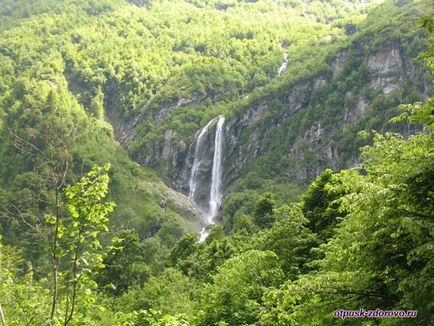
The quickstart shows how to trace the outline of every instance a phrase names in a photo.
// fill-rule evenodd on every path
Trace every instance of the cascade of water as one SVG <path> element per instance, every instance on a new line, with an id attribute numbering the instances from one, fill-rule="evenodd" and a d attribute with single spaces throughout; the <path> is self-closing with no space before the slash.
<path id="1" fill-rule="evenodd" d="M 208 211 L 204 219 L 202 228 L 200 232 L 200 237 L 199 241 L 203 242 L 208 235 L 207 227 L 214 224 L 214 219 L 217 214 L 222 198 L 221 188 L 223 149 L 224 135 L 224 130 L 223 128 L 225 120 L 224 116 L 218 116 L 210 121 L 196 136 L 196 144 L 193 162 L 189 184 L 190 188 L 189 193 L 189 197 L 194 201 L 196 190 L 198 186 L 199 178 L 199 170 L 202 160 L 201 153 L 203 153 L 203 148 L 205 144 L 205 137 L 209 129 L 215 122 L 218 119 L 216 127 L 214 144 L 213 165 L 212 165 L 210 190 L 208 206 Z"/>
<path id="2" fill-rule="evenodd" d="M 278 72 L 278 76 L 279 76 L 286 70 L 288 62 L 288 55 L 286 52 L 284 55 L 284 61 L 280 67 L 279 66 Z"/>
<path id="3" fill-rule="evenodd" d="M 223 152 L 223 127 L 225 120 L 224 116 L 219 116 L 219 118 L 216 129 L 215 138 L 214 155 L 213 159 L 212 178 L 210 193 L 209 208 L 209 219 L 210 224 L 214 223 L 212 219 L 216 216 L 222 197 L 221 190 L 222 168 L 221 163 L 222 165 Z"/>
<path id="4" fill-rule="evenodd" d="M 221 202 L 222 196 L 221 189 L 222 169 L 223 147 L 224 135 L 223 128 L 225 120 L 224 116 L 219 116 L 216 128 L 214 146 L 214 151 L 211 183 L 209 201 L 209 208 L 208 213 L 204 222 L 205 222 L 200 232 L 200 236 L 199 241 L 202 242 L 205 240 L 209 233 L 207 229 L 209 226 L 215 224 L 214 219 L 218 212 Z"/>
<path id="5" fill-rule="evenodd" d="M 205 137 L 210 127 L 214 122 L 218 118 L 213 118 L 215 119 L 210 120 L 206 126 L 200 130 L 198 134 L 196 134 L 196 143 L 193 162 L 189 184 L 189 198 L 194 200 L 194 198 L 198 183 L 198 175 L 199 169 L 201 162 L 201 155 Z"/>

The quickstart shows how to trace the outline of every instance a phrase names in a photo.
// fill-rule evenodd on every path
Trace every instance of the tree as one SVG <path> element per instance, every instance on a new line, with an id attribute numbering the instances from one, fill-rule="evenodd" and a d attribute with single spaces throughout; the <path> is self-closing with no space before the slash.
<path id="1" fill-rule="evenodd" d="M 333 173 L 332 169 L 327 169 L 317 177 L 309 186 L 306 192 L 301 197 L 302 200 L 301 207 L 304 216 L 310 221 L 308 226 L 313 232 L 318 233 L 320 240 L 325 241 L 333 235 L 333 229 L 337 224 L 340 217 L 341 219 L 344 215 L 339 209 L 339 203 L 338 199 L 343 195 L 343 188 L 339 186 L 340 182 L 338 174 Z"/>
<path id="2" fill-rule="evenodd" d="M 105 267 L 102 263 L 103 257 L 100 253 L 102 247 L 98 239 L 99 233 L 108 231 L 107 222 L 107 215 L 112 212 L 115 205 L 113 202 L 102 202 L 107 195 L 109 178 L 108 173 L 110 166 L 107 165 L 103 167 L 93 166 L 92 170 L 76 184 L 68 186 L 65 192 L 66 199 L 65 206 L 68 214 L 59 218 L 47 214 L 46 219 L 47 223 L 52 224 L 56 230 L 54 234 L 57 245 L 55 255 L 59 262 L 56 268 L 62 267 L 61 276 L 62 285 L 61 290 L 64 297 L 63 325 L 68 325 L 73 317 L 76 306 L 78 295 L 84 293 L 91 294 L 91 288 L 97 284 L 90 279 L 95 270 Z M 56 295 L 53 307 L 57 305 L 58 298 Z"/>
<path id="3" fill-rule="evenodd" d="M 23 259 L 21 250 L 15 247 L 3 245 L 0 240 L 0 325 L 4 326 L 9 325 L 40 325 L 45 324 L 49 319 L 47 312 L 50 307 L 50 296 L 46 290 L 47 283 L 43 280 L 36 282 L 33 276 L 33 269 L 31 264 Z"/>
<path id="4" fill-rule="evenodd" d="M 255 208 L 253 214 L 254 220 L 257 225 L 264 228 L 270 227 L 274 221 L 273 210 L 275 203 L 273 196 L 270 192 L 266 192 L 257 200 Z"/>
<path id="5" fill-rule="evenodd" d="M 117 300 L 117 305 L 120 311 L 127 312 L 139 311 L 143 309 L 148 309 L 160 310 L 165 314 L 172 314 L 187 313 L 190 317 L 193 313 L 193 303 L 191 299 L 193 298 L 196 286 L 193 282 L 179 270 L 172 268 L 168 268 L 160 274 L 155 276 L 151 276 L 148 281 L 144 283 L 142 287 L 132 287 Z"/>
<path id="6" fill-rule="evenodd" d="M 135 231 L 129 230 L 124 230 L 112 239 L 114 245 L 104 259 L 103 263 L 105 267 L 100 272 L 97 277 L 97 281 L 99 285 L 117 296 L 127 291 L 131 285 L 141 285 L 150 277 L 150 267 L 144 262 L 145 258 L 143 245 L 140 241 L 139 236 Z"/>
<path id="7" fill-rule="evenodd" d="M 241 325 L 256 323 L 262 296 L 266 289 L 278 285 L 281 281 L 283 277 L 283 273 L 279 265 L 278 258 L 273 252 L 267 251 L 251 250 L 240 255 L 229 259 L 218 269 L 218 273 L 213 278 L 214 282 L 203 289 L 202 306 L 204 310 L 201 316 L 200 325 L 206 325 L 224 323 L 231 325 Z"/>
<path id="8" fill-rule="evenodd" d="M 197 242 L 198 238 L 196 233 L 192 233 L 183 236 L 180 240 L 178 240 L 172 249 L 168 257 L 168 262 L 169 266 L 174 266 L 178 263 L 186 259 L 196 251 L 198 246 Z"/>
<path id="9" fill-rule="evenodd" d="M 96 94 L 92 99 L 90 103 L 89 109 L 89 113 L 98 120 L 103 120 L 104 118 L 104 94 L 101 88 L 102 87 L 98 87 Z"/>
<path id="10" fill-rule="evenodd" d="M 54 318 L 56 307 L 58 291 L 59 248 L 58 237 L 61 213 L 63 206 L 61 195 L 71 174 L 73 166 L 70 150 L 76 137 L 77 127 L 71 123 L 69 114 L 65 114 L 65 104 L 61 103 L 59 91 L 41 89 L 47 93 L 36 100 L 30 97 L 25 97 L 18 111 L 8 117 L 8 127 L 11 156 L 12 166 L 21 168 L 21 174 L 14 170 L 15 178 L 14 183 L 16 189 L 15 196 L 11 196 L 9 202 L 3 205 L 2 214 L 7 217 L 7 221 L 17 222 L 19 229 L 23 228 L 25 232 L 29 231 L 40 246 L 42 241 L 48 244 L 48 253 L 51 258 L 53 296 L 51 314 L 51 319 Z M 47 224 L 46 214 L 53 217 L 52 223 Z M 32 87 L 22 80 L 22 88 L 26 89 Z M 29 195 L 23 197 L 24 192 Z M 28 201 L 22 200 L 27 197 Z"/>
<path id="11" fill-rule="evenodd" d="M 318 271 L 303 276 L 294 282 L 286 282 L 280 289 L 275 291 L 266 298 L 267 310 L 262 316 L 265 324 L 270 321 L 285 320 L 289 324 L 329 324 L 334 321 L 329 308 L 368 309 L 394 309 L 417 310 L 417 324 L 433 324 L 432 300 L 434 289 L 431 279 L 434 272 L 434 257 L 432 253 L 434 222 L 434 165 L 433 104 L 433 100 L 429 98 L 425 104 L 419 103 L 403 106 L 406 112 L 392 121 L 406 120 L 411 123 L 423 123 L 428 132 L 420 132 L 407 138 L 399 134 L 387 133 L 383 134 L 375 133 L 373 145 L 362 148 L 362 165 L 339 173 L 340 203 L 339 211 L 346 214 L 336 229 L 335 235 L 323 247 L 326 257 L 315 262 Z M 434 49 L 432 45 L 425 55 L 432 59 L 427 63 L 433 66 Z"/>
<path id="12" fill-rule="evenodd" d="M 310 250 L 315 244 L 316 238 L 312 231 L 306 227 L 308 220 L 304 217 L 300 208 L 296 205 L 288 206 L 285 205 L 279 208 L 273 210 L 276 221 L 270 229 L 258 236 L 257 243 L 258 249 L 273 251 L 279 258 L 282 269 L 285 273 L 288 279 L 295 280 L 298 276 L 307 272 L 306 263 L 310 261 Z"/>
<path id="13" fill-rule="evenodd" d="M 340 209 L 347 214 L 336 228 L 335 234 L 322 248 L 326 257 L 311 263 L 318 268 L 316 272 L 303 275 L 296 282 L 287 281 L 281 289 L 269 294 L 266 298 L 266 308 L 262 315 L 264 324 L 271 324 L 271 321 L 284 320 L 288 325 L 301 323 L 313 324 L 328 324 L 333 322 L 333 317 L 330 313 L 331 309 L 342 307 L 349 309 L 375 309 L 379 307 L 384 310 L 399 309 L 418 311 L 418 322 L 422 324 L 432 324 L 432 303 L 430 298 L 434 295 L 431 279 L 434 263 L 430 248 L 433 242 L 434 184 L 434 151 L 432 145 L 434 139 L 432 134 L 419 133 L 406 139 L 399 135 L 388 133 L 384 135 L 377 134 L 374 139 L 374 145 L 363 148 L 362 155 L 363 161 L 362 166 L 366 173 L 361 174 L 358 168 L 340 172 L 341 187 L 347 189 L 340 199 Z"/>

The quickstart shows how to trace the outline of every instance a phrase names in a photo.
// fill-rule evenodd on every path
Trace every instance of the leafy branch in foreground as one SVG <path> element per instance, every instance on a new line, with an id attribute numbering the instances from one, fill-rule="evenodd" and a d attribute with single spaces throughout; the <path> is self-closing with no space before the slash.
<path id="1" fill-rule="evenodd" d="M 93 166 L 92 170 L 76 184 L 68 186 L 65 192 L 66 198 L 66 207 L 68 215 L 64 218 L 58 219 L 52 216 L 47 215 L 46 220 L 56 228 L 55 236 L 57 245 L 56 256 L 59 260 L 62 270 L 59 274 L 62 284 L 60 289 L 52 289 L 62 293 L 65 299 L 64 306 L 63 324 L 67 326 L 73 317 L 79 294 L 83 294 L 92 302 L 91 289 L 97 285 L 91 279 L 91 274 L 97 269 L 105 267 L 102 263 L 103 257 L 100 251 L 102 247 L 98 239 L 99 233 L 108 231 L 107 223 L 108 219 L 107 215 L 111 212 L 116 205 L 112 202 L 102 202 L 107 195 L 109 179 L 108 172 L 111 166 L 107 165 L 103 167 Z M 57 317 L 61 315 L 58 310 Z M 54 306 L 58 303 L 53 301 Z"/>

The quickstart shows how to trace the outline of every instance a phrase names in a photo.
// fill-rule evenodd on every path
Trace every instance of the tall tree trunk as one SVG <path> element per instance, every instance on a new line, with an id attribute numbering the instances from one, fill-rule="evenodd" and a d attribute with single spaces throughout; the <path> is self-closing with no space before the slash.
<path id="1" fill-rule="evenodd" d="M 0 319 L 2 323 L 2 326 L 6 326 L 7 325 L 6 321 L 2 308 L 1 304 L 0 307 Z"/>
<path id="2" fill-rule="evenodd" d="M 69 300 L 68 300 L 67 305 L 67 307 L 65 317 L 64 326 L 67 326 L 68 324 L 71 320 L 73 316 L 75 308 L 76 298 L 77 292 L 78 278 L 77 273 L 78 261 L 81 249 L 80 241 L 81 237 L 82 229 L 80 228 L 76 244 L 76 246 L 73 263 L 72 272 L 73 286 L 71 302 L 71 311 L 68 313 Z M 68 293 L 68 299 L 69 299 L 69 295 Z"/>
<path id="3" fill-rule="evenodd" d="M 57 254 L 58 242 L 59 220 L 60 216 L 59 215 L 59 189 L 57 185 L 56 186 L 55 194 L 56 198 L 56 214 L 55 231 L 53 237 L 52 247 L 53 267 L 53 286 L 52 305 L 50 319 L 54 318 L 57 303 L 58 293 L 58 278 L 59 258 Z"/>

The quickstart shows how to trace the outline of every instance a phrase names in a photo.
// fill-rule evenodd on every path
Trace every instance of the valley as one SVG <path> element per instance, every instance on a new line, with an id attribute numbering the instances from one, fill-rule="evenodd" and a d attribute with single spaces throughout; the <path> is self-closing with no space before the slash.
<path id="1" fill-rule="evenodd" d="M 0 0 L 0 320 L 3 325 L 329 325 L 366 325 L 367 319 L 335 319 L 333 312 L 339 309 L 373 309 L 418 311 L 415 326 L 432 323 L 431 305 L 433 186 L 433 4 L 427 0 L 281 0 L 35 0 Z M 380 325 L 406 325 L 409 319 L 385 318 L 374 321 Z"/>

